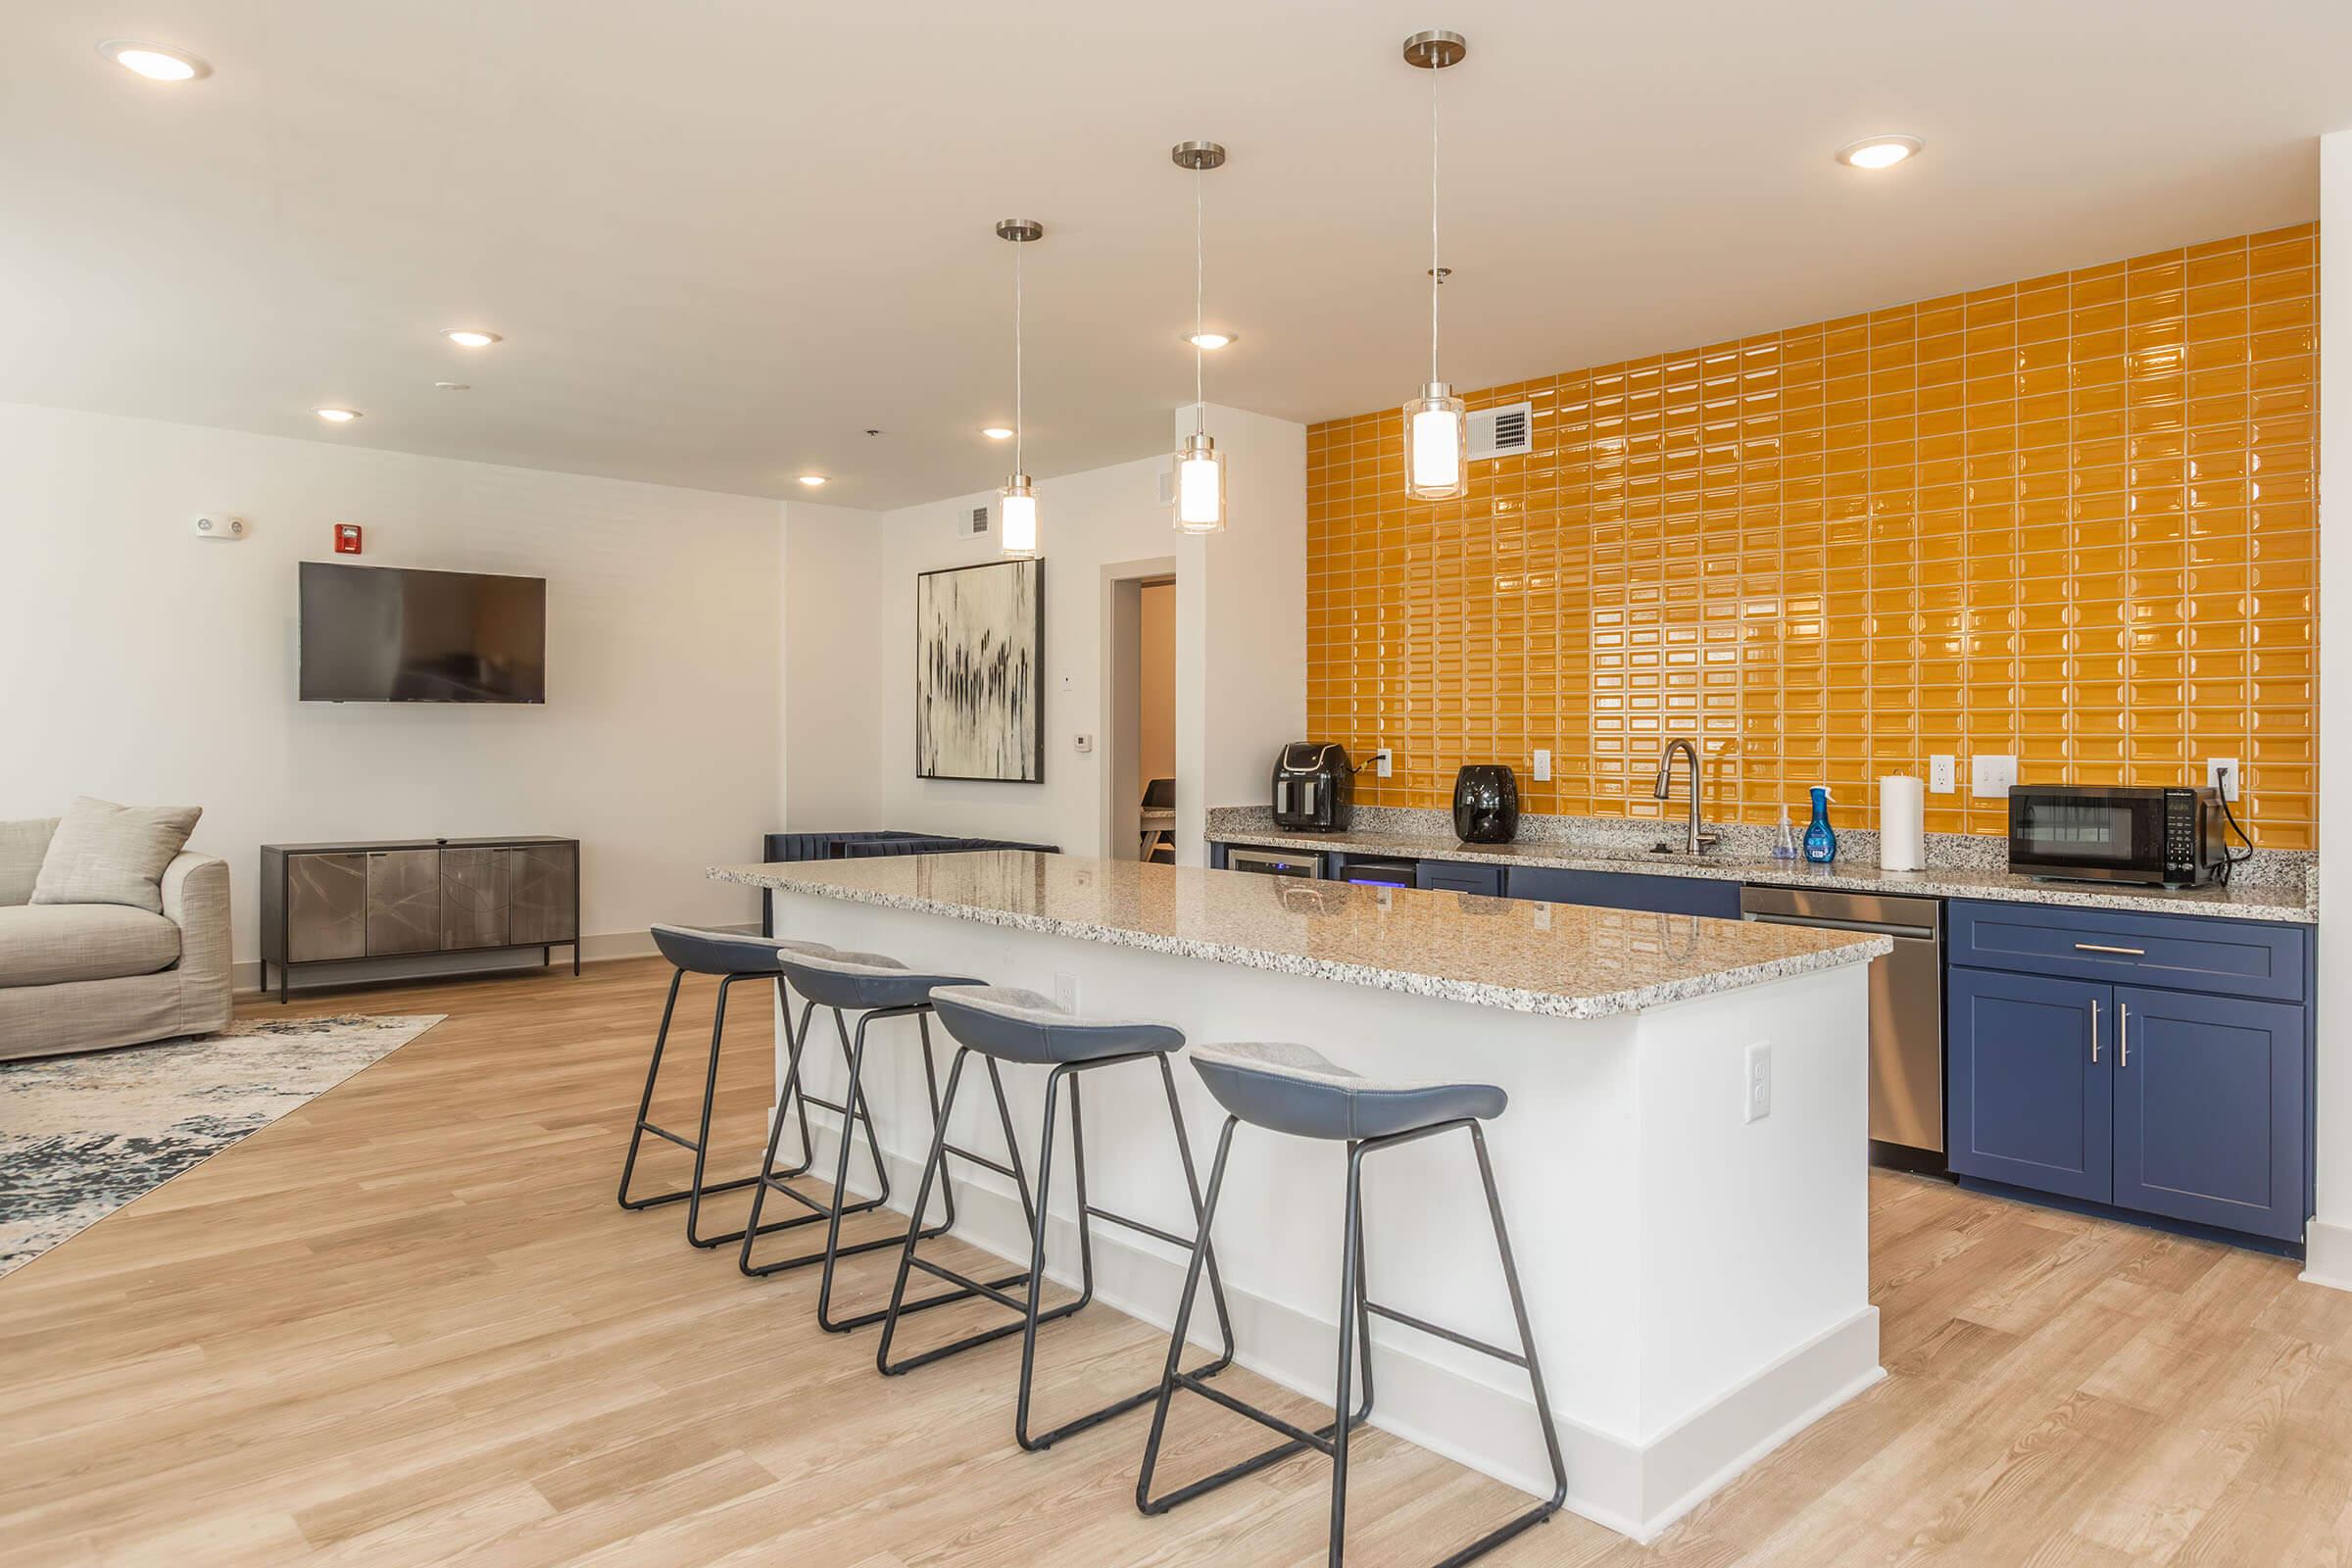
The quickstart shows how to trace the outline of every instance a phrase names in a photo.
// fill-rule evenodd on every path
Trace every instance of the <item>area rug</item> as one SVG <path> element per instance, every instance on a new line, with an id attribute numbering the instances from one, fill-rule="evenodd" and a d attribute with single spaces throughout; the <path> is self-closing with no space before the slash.
<path id="1" fill-rule="evenodd" d="M 236 1022 L 218 1035 L 172 1043 L 0 1064 L 0 1277 L 20 1267 L 122 1206 L 299 1107 L 426 1032 L 446 1015 L 344 1016 Z"/>

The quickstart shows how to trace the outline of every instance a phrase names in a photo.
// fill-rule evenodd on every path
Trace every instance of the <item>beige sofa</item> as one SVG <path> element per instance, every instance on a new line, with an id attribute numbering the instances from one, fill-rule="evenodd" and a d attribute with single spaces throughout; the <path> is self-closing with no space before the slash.
<path id="1" fill-rule="evenodd" d="M 0 1059 L 46 1055 L 213 1033 L 231 1018 L 229 875 L 225 860 L 183 851 L 163 873 L 161 915 L 120 905 L 31 905 L 31 894 L 56 819 L 0 822 Z"/>

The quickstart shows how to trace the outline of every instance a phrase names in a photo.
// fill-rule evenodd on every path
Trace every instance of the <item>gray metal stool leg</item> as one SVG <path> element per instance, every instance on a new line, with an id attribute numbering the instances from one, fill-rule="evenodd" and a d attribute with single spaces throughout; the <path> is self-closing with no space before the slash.
<path id="1" fill-rule="evenodd" d="M 685 970 L 674 970 L 633 1129 L 616 1199 L 624 1209 L 637 1210 L 682 1201 L 688 1203 L 688 1240 L 695 1246 L 708 1249 L 735 1240 L 739 1233 L 706 1239 L 699 1232 L 699 1205 L 705 1197 L 751 1187 L 760 1179 L 755 1175 L 717 1183 L 707 1183 L 708 1149 L 729 987 L 737 980 L 759 978 L 750 974 L 720 977 L 697 1136 L 691 1139 L 650 1121 L 650 1107 Z M 632 1199 L 629 1192 L 644 1134 L 649 1133 L 694 1152 L 693 1176 L 684 1189 Z"/>
<path id="2" fill-rule="evenodd" d="M 1238 1117 L 1227 1118 L 1210 1182 L 1209 1199 L 1186 1285 L 1137 1489 L 1138 1510 L 1154 1515 L 1309 1447 L 1330 1455 L 1334 1467 L 1327 1561 L 1340 1568 L 1344 1558 L 1348 1434 L 1371 1410 L 1369 1317 L 1378 1316 L 1521 1367 L 1528 1371 L 1554 1482 L 1552 1496 L 1516 1515 L 1445 1559 L 1437 1568 L 1458 1568 L 1558 1512 L 1566 1495 L 1565 1466 L 1537 1357 L 1531 1328 L 1482 1130 L 1474 1117 L 1350 1143 L 1335 1423 L 1311 1433 L 1182 1374 L 1177 1365 Z M 1519 1338 L 1518 1351 L 1491 1345 L 1369 1300 L 1366 1287 L 1361 1192 L 1361 1163 L 1368 1153 L 1456 1129 L 1467 1129 L 1475 1150 Z M 1290 1440 L 1160 1497 L 1152 1497 L 1151 1487 L 1172 1395 L 1182 1386 L 1273 1429 Z M 1362 1361 L 1364 1404 L 1343 1421 L 1359 1353 Z"/>
<path id="3" fill-rule="evenodd" d="M 877 1370 L 894 1377 L 1019 1332 L 1024 1339 L 1015 1416 L 1015 1438 L 1021 1447 L 1034 1452 L 1151 1401 L 1159 1392 L 1155 1385 L 1038 1434 L 1029 1430 L 1038 1327 L 1080 1312 L 1094 1298 L 1090 1222 L 1102 1219 L 1183 1248 L 1193 1245 L 1185 1238 L 1094 1204 L 1087 1193 L 1080 1073 L 1149 1058 L 1158 1064 L 1196 1219 L 1205 1212 L 1166 1052 L 1149 1052 L 1059 1063 L 1049 1074 L 1035 1204 L 1024 1186 L 1021 1196 L 1031 1234 L 1031 1264 L 1025 1273 L 994 1281 L 976 1281 L 916 1255 L 916 1243 L 923 1238 L 909 1229 L 877 1354 Z M 1059 1093 L 1065 1078 L 1069 1086 L 1072 1154 L 1081 1252 L 1081 1295 L 1051 1309 L 1042 1308 L 1052 1170 Z M 889 1356 L 901 1314 L 981 1295 L 1020 1314 L 1022 1318 L 895 1361 Z M 1201 1379 L 1211 1378 L 1231 1365 L 1236 1346 L 1212 1249 L 1204 1257 L 1222 1337 L 1222 1351 L 1189 1375 Z M 909 1274 L 917 1268 L 958 1289 L 910 1303 L 905 1299 Z M 944 1130 L 926 1166 L 925 1184 L 944 1163 Z M 951 1074 L 951 1105 L 956 1081 L 972 1048 L 960 1048 Z M 1018 1153 L 1006 1113 L 1006 1144 Z M 993 1077 L 999 1068 L 994 1057 L 985 1057 Z M 1013 1297 L 1009 1290 L 1026 1285 L 1025 1297 Z"/>

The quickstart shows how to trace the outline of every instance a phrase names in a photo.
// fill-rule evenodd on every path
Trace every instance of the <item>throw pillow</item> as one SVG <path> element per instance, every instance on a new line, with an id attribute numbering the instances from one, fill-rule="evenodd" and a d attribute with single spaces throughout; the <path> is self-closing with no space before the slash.
<path id="1" fill-rule="evenodd" d="M 85 797 L 75 801 L 60 820 L 44 857 L 30 901 L 33 905 L 85 904 L 122 905 L 162 913 L 161 881 L 165 869 L 181 851 L 201 814 L 201 808 L 126 808 Z"/>

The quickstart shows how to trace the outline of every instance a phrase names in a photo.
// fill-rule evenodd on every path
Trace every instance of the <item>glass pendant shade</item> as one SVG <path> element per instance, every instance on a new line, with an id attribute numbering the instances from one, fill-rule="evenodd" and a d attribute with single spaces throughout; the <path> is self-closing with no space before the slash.
<path id="1" fill-rule="evenodd" d="M 1430 501 L 1455 499 L 1466 492 L 1466 412 L 1464 403 L 1446 382 L 1433 381 L 1424 386 L 1422 395 L 1404 405 L 1407 494 L 1412 499 Z"/>
<path id="2" fill-rule="evenodd" d="M 1002 553 L 1008 556 L 1033 556 L 1038 553 L 1039 537 L 1037 499 L 1029 475 L 1016 473 L 1000 492 L 1001 543 Z"/>
<path id="3" fill-rule="evenodd" d="M 1213 438 L 1199 432 L 1189 438 L 1175 457 L 1176 530 L 1186 534 L 1221 533 L 1226 527 L 1226 492 L 1223 455 L 1215 449 Z"/>

